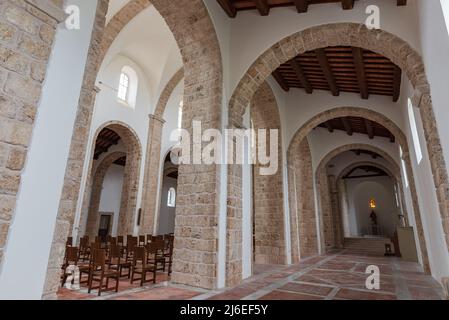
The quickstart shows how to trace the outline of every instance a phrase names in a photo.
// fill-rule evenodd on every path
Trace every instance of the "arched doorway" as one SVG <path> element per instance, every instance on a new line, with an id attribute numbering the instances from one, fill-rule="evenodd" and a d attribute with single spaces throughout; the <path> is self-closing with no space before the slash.
<path id="1" fill-rule="evenodd" d="M 171 152 L 166 157 L 164 161 L 162 182 L 161 187 L 159 212 L 157 224 L 157 234 L 161 235 L 174 234 L 175 230 L 176 211 L 178 188 L 178 165 L 174 164 L 171 159 Z"/>
<path id="2" fill-rule="evenodd" d="M 100 218 L 99 212 L 104 180 L 107 172 L 113 164 L 123 167 L 123 177 L 121 197 L 117 213 L 118 217 L 116 226 L 117 234 L 125 236 L 134 232 L 136 214 L 138 182 L 139 182 L 141 161 L 141 146 L 136 133 L 130 127 L 123 123 L 116 122 L 105 124 L 98 129 L 93 148 L 93 158 L 90 163 L 91 171 L 89 183 L 85 193 L 83 211 L 81 215 L 80 226 L 85 226 L 83 234 L 94 237 L 99 235 L 99 230 Z"/>

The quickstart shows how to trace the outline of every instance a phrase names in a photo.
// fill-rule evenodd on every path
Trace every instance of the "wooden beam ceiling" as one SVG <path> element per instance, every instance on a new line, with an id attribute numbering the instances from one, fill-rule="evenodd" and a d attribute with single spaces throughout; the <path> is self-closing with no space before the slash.
<path id="1" fill-rule="evenodd" d="M 281 7 L 295 7 L 298 13 L 303 13 L 307 12 L 310 5 L 325 4 L 331 3 L 336 4 L 340 3 L 342 10 L 352 10 L 356 4 L 358 0 L 217 0 L 217 1 L 229 17 L 234 18 L 236 17 L 238 12 L 243 11 L 254 10 L 258 11 L 260 15 L 265 16 L 269 15 L 271 9 Z M 408 2 L 405 0 L 397 0 L 397 6 L 405 6 Z"/>
<path id="2" fill-rule="evenodd" d="M 363 134 L 367 135 L 371 140 L 377 137 L 381 138 L 388 139 L 393 143 L 395 142 L 395 138 L 393 134 L 386 128 L 382 125 L 378 123 L 364 118 L 358 117 L 340 117 L 322 123 L 318 127 L 327 129 L 331 133 L 335 132 L 335 130 L 342 131 L 351 136 L 355 133 Z"/>
<path id="3" fill-rule="evenodd" d="M 341 46 L 323 48 L 313 51 L 306 52 L 283 64 L 273 73 L 274 78 L 285 91 L 295 88 L 303 89 L 310 94 L 315 90 L 322 90 L 331 91 L 334 96 L 338 95 L 342 92 L 359 93 L 362 99 L 368 99 L 370 95 L 379 95 L 390 96 L 396 103 L 400 96 L 402 76 L 402 70 L 386 57 L 371 51 L 356 47 Z"/>
<path id="4" fill-rule="evenodd" d="M 94 157 L 96 160 L 100 157 L 102 153 L 104 153 L 108 152 L 110 147 L 114 145 L 117 145 L 121 138 L 120 137 L 116 132 L 107 128 L 104 128 L 100 133 L 97 138 L 95 146 Z"/>

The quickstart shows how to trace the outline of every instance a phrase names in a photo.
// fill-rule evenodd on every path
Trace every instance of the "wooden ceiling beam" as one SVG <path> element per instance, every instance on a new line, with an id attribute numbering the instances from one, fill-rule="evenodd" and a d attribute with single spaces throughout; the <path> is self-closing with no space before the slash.
<path id="1" fill-rule="evenodd" d="M 220 5 L 230 18 L 235 18 L 237 14 L 237 11 L 231 0 L 217 0 Z"/>
<path id="2" fill-rule="evenodd" d="M 368 85 L 367 84 L 365 66 L 363 56 L 363 50 L 362 48 L 352 47 L 352 50 L 355 68 L 359 87 L 361 94 L 362 99 L 368 99 L 369 97 Z"/>
<path id="3" fill-rule="evenodd" d="M 334 129 L 331 123 L 329 122 L 331 121 L 326 121 L 325 124 L 326 127 L 330 133 L 333 133 L 334 131 Z"/>
<path id="4" fill-rule="evenodd" d="M 268 16 L 270 11 L 270 7 L 267 0 L 253 0 L 261 16 Z"/>
<path id="5" fill-rule="evenodd" d="M 294 3 L 297 9 L 298 13 L 304 13 L 308 11 L 308 1 L 306 0 L 293 0 Z"/>
<path id="6" fill-rule="evenodd" d="M 319 63 L 327 81 L 333 95 L 335 96 L 339 96 L 339 89 L 336 83 L 336 81 L 329 64 L 326 53 L 324 49 L 318 49 L 316 50 L 315 50 Z"/>
<path id="7" fill-rule="evenodd" d="M 342 3 L 342 8 L 345 10 L 352 10 L 354 7 L 354 2 L 356 1 L 352 0 L 343 0 L 341 1 Z"/>
<path id="8" fill-rule="evenodd" d="M 374 139 L 374 130 L 372 122 L 369 120 L 365 119 L 365 124 L 368 135 L 370 139 Z"/>
<path id="9" fill-rule="evenodd" d="M 351 136 L 353 135 L 353 131 L 348 119 L 346 118 L 341 118 L 341 121 L 348 135 Z"/>
<path id="10" fill-rule="evenodd" d="M 393 92 L 393 102 L 397 102 L 399 100 L 401 87 L 402 77 L 402 71 L 399 67 L 395 65 L 394 72 Z"/>
<path id="11" fill-rule="evenodd" d="M 313 93 L 313 89 L 304 73 L 301 64 L 296 60 L 294 59 L 290 61 L 290 64 L 294 71 L 297 77 L 301 83 L 305 90 L 308 94 L 312 94 Z"/>
<path id="12" fill-rule="evenodd" d="M 274 78 L 278 83 L 283 90 L 287 92 L 290 90 L 290 87 L 284 79 L 281 73 L 277 70 L 275 70 L 272 74 Z"/>

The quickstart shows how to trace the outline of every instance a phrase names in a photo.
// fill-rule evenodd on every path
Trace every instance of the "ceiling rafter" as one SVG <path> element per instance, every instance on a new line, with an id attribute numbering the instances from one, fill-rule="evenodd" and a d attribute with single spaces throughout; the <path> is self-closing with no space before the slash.
<path id="1" fill-rule="evenodd" d="M 396 102 L 400 97 L 401 87 L 402 70 L 398 67 L 389 59 L 377 53 L 361 48 L 345 46 L 336 46 L 323 48 L 316 51 L 309 51 L 301 54 L 279 66 L 273 74 L 273 76 L 282 88 L 287 91 L 293 88 L 303 89 L 308 93 L 318 90 L 330 91 L 335 95 L 342 92 L 357 93 L 364 99 L 368 99 L 370 95 L 380 95 L 392 97 Z"/>
<path id="2" fill-rule="evenodd" d="M 354 133 L 367 135 L 371 139 L 380 138 L 385 139 L 389 139 L 393 143 L 395 142 L 395 138 L 393 134 L 386 128 L 383 125 L 371 120 L 359 117 L 346 116 L 348 117 L 341 117 L 328 120 L 324 122 L 317 127 L 325 129 L 330 133 L 337 131 L 341 131 L 345 132 L 350 136 L 354 135 Z"/>
<path id="3" fill-rule="evenodd" d="M 336 4 L 340 3 L 343 10 L 352 10 L 358 0 L 268 0 L 216 0 L 230 18 L 235 18 L 240 11 L 257 10 L 260 14 L 265 16 L 269 14 L 271 8 L 286 7 L 296 7 L 297 13 L 307 13 L 309 6 L 317 4 L 325 4 L 332 3 Z M 407 0 L 397 0 L 397 6 L 403 6 L 407 5 Z"/>

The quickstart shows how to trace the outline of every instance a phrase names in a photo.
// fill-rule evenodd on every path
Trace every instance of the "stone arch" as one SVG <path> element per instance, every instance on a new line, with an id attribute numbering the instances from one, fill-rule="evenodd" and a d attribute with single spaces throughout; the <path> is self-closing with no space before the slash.
<path id="1" fill-rule="evenodd" d="M 164 113 L 168 102 L 174 90 L 184 78 L 184 68 L 180 68 L 172 77 L 166 85 L 159 98 L 154 114 L 156 117 L 163 118 Z"/>
<path id="2" fill-rule="evenodd" d="M 350 23 L 331 23 L 312 27 L 298 32 L 283 39 L 261 54 L 251 66 L 242 78 L 234 91 L 229 104 L 229 124 L 233 127 L 239 127 L 246 107 L 249 103 L 260 85 L 282 64 L 290 60 L 299 54 L 312 50 L 329 46 L 336 46 L 340 45 L 361 47 L 383 55 L 388 58 L 405 72 L 414 87 L 414 94 L 412 99 L 414 106 L 419 108 L 423 125 L 437 197 L 443 222 L 449 210 L 449 181 L 446 166 L 433 109 L 430 88 L 426 75 L 423 60 L 419 53 L 405 41 L 395 35 L 383 30 L 368 29 L 364 24 Z M 446 241 L 449 248 L 449 229 L 445 227 Z"/>
<path id="3" fill-rule="evenodd" d="M 332 211 L 330 198 L 328 198 L 330 188 L 335 188 L 336 180 L 330 182 L 327 178 L 325 168 L 326 164 L 334 157 L 343 152 L 355 149 L 361 149 L 375 152 L 379 154 L 396 167 L 399 164 L 389 154 L 377 147 L 366 144 L 348 144 L 339 147 L 328 153 L 320 162 L 315 173 L 316 186 L 319 209 L 331 213 Z M 409 184 L 416 226 L 416 230 L 419 240 L 419 244 L 422 256 L 423 266 L 426 272 L 430 272 L 430 266 L 427 252 L 426 241 L 424 235 L 415 182 L 413 175 L 409 153 L 403 152 L 403 159 L 405 163 L 407 174 L 409 178 Z M 385 122 L 385 118 L 381 123 L 394 134 L 404 135 L 398 127 L 391 127 L 392 123 Z M 376 112 L 369 110 L 372 115 L 371 118 L 364 113 L 368 110 L 363 109 L 357 116 L 364 117 L 370 120 L 375 121 L 373 116 Z M 333 229 L 340 222 L 336 216 L 332 218 L 337 218 L 333 222 Z M 338 114 L 333 117 L 324 119 L 324 121 L 340 117 Z M 401 190 L 402 200 L 404 197 L 402 184 L 399 184 Z M 402 140 L 400 136 L 395 136 L 400 145 Z M 320 234 L 321 239 L 324 239 L 324 233 Z M 380 114 L 376 114 L 382 118 L 386 117 Z M 317 215 L 321 217 L 322 213 Z M 395 171 L 400 170 L 398 167 Z M 320 118 L 320 115 L 315 116 Z M 329 182 L 332 184 L 330 187 Z"/>
<path id="4" fill-rule="evenodd" d="M 404 189 L 401 177 L 401 172 L 400 165 L 397 164 L 392 157 L 379 148 L 375 148 L 377 153 L 379 154 L 383 153 L 382 157 L 387 160 L 388 163 L 393 166 L 393 171 L 386 167 L 380 164 L 373 162 L 368 161 L 355 163 L 342 170 L 342 171 L 336 180 L 337 182 L 337 186 L 342 177 L 353 169 L 354 167 L 362 165 L 373 165 L 380 168 L 386 172 L 389 176 L 393 178 L 398 189 L 399 194 L 400 198 L 400 203 L 404 218 L 405 225 L 409 225 L 408 215 L 408 211 L 405 202 L 405 198 Z"/>
<path id="5" fill-rule="evenodd" d="M 221 52 L 214 26 L 205 5 L 202 0 L 180 0 L 174 1 L 154 0 L 150 2 L 164 19 L 172 32 L 177 43 L 183 59 L 186 85 L 184 92 L 185 97 L 183 127 L 190 130 L 193 119 L 201 121 L 204 129 L 221 128 L 222 73 Z M 179 283 L 209 289 L 217 288 L 218 257 L 215 239 L 218 237 L 219 189 L 218 166 L 185 165 L 180 167 L 180 190 L 178 194 L 178 211 L 182 219 L 177 219 L 172 281 Z M 89 50 L 78 110 L 76 118 L 63 190 L 51 249 L 46 281 L 43 296 L 49 298 L 54 296 L 58 288 L 60 267 L 63 261 L 65 244 L 69 231 L 69 226 L 74 218 L 78 200 L 89 132 L 95 100 L 95 82 L 103 56 L 98 48 L 105 35 L 105 18 L 108 6 L 108 0 L 100 0 L 97 7 L 94 29 Z M 196 179 L 198 183 L 207 182 L 209 192 L 203 194 L 209 205 L 206 209 L 203 204 L 187 200 L 197 195 L 188 182 Z M 190 233 L 181 233 L 182 228 L 191 225 L 193 220 L 196 230 Z M 117 24 L 123 28 L 131 19 L 131 15 Z M 194 258 L 199 254 L 209 257 L 201 263 Z M 145 0 L 135 2 L 146 7 Z M 136 14 L 144 9 L 137 5 Z M 120 27 L 112 34 L 118 35 Z M 198 218 L 198 212 L 202 213 L 201 219 Z"/>
<path id="6" fill-rule="evenodd" d="M 93 237 L 97 236 L 99 221 L 99 217 L 98 213 L 100 204 L 102 188 L 106 174 L 109 169 L 114 162 L 119 159 L 126 156 L 126 152 L 113 152 L 105 157 L 102 161 L 98 166 L 93 176 L 92 187 L 88 212 L 86 224 L 85 233 L 87 235 L 92 239 Z"/>
<path id="7" fill-rule="evenodd" d="M 142 147 L 137 134 L 129 125 L 119 121 L 109 121 L 100 126 L 95 132 L 90 154 L 93 154 L 95 147 L 95 142 L 98 136 L 103 129 L 107 128 L 116 132 L 121 138 L 126 149 L 125 153 L 127 158 L 124 175 L 122 191 L 122 197 L 118 228 L 118 233 L 121 235 L 132 234 L 134 231 L 134 223 L 137 206 L 137 195 L 140 176 L 140 172 L 142 155 Z M 89 172 L 91 172 L 88 181 L 92 181 L 92 191 L 93 193 L 94 189 L 96 180 L 95 179 L 99 168 L 98 166 L 94 175 L 93 171 L 93 159 L 91 159 L 89 165 Z M 89 203 L 89 200 L 85 191 L 85 202 Z M 91 195 L 90 199 L 93 199 L 94 194 Z M 90 214 L 91 210 L 89 209 L 88 213 Z M 94 180 L 90 180 L 92 176 Z"/>

